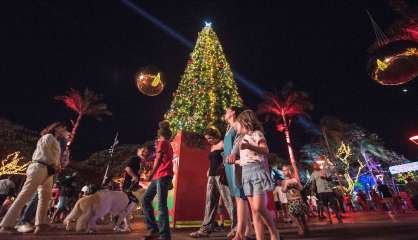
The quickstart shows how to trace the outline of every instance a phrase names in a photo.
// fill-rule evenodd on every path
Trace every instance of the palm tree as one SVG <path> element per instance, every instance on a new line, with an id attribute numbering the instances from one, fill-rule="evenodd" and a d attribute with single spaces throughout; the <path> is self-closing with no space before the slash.
<path id="1" fill-rule="evenodd" d="M 80 93 L 80 91 L 74 89 L 70 89 L 64 96 L 56 96 L 55 99 L 58 100 L 63 101 L 66 106 L 77 113 L 77 117 L 75 121 L 71 121 L 73 126 L 71 133 L 71 137 L 67 145 L 70 146 L 74 139 L 78 129 L 81 119 L 86 116 L 94 117 L 101 122 L 103 114 L 109 116 L 113 114 L 108 110 L 107 105 L 101 102 L 102 96 L 99 95 L 88 89 L 85 89 L 83 93 Z"/>
<path id="2" fill-rule="evenodd" d="M 271 114 L 275 118 L 277 122 L 276 127 L 277 131 L 284 132 L 289 154 L 290 159 L 293 170 L 297 179 L 300 180 L 299 173 L 296 162 L 291 142 L 289 127 L 291 123 L 291 118 L 297 116 L 303 115 L 307 115 L 307 110 L 313 109 L 313 105 L 308 101 L 308 97 L 307 93 L 299 91 L 282 91 L 282 94 L 278 96 L 276 95 L 272 95 L 268 96 L 266 101 L 259 105 L 258 113 L 263 114 Z"/>

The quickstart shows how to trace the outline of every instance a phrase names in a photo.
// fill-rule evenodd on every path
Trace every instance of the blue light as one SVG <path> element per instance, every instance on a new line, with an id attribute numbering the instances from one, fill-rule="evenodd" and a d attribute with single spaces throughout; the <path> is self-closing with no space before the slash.
<path id="1" fill-rule="evenodd" d="M 205 27 L 211 27 L 212 25 L 212 23 L 208 21 L 205 21 Z"/>

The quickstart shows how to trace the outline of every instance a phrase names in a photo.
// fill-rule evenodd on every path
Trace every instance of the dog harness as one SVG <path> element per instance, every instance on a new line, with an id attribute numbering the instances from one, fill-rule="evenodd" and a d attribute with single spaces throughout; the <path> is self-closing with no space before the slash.
<path id="1" fill-rule="evenodd" d="M 133 192 L 125 192 L 126 196 L 127 194 L 128 200 L 128 205 L 130 205 L 133 201 L 135 204 L 139 204 L 139 200 L 131 193 Z"/>

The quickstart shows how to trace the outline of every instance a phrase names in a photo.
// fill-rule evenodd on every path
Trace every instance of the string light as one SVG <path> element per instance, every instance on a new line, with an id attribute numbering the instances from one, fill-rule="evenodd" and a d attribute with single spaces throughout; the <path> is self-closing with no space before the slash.
<path id="1" fill-rule="evenodd" d="M 30 162 L 22 164 L 20 161 L 24 158 L 21 156 L 19 151 L 18 151 L 8 155 L 7 156 L 4 160 L 2 160 L 0 168 L 0 176 L 7 175 L 26 175 L 26 170 Z"/>
<path id="2" fill-rule="evenodd" d="M 359 165 L 359 166 L 353 181 L 353 179 L 350 174 L 350 162 L 349 160 L 353 155 L 352 151 L 349 145 L 347 145 L 343 142 L 342 142 L 336 153 L 337 158 L 344 164 L 344 178 L 345 178 L 348 185 L 348 186 L 345 191 L 351 192 L 349 193 L 353 192 L 355 183 L 356 183 L 360 174 L 362 170 L 365 166 L 360 160 L 356 160 Z"/>

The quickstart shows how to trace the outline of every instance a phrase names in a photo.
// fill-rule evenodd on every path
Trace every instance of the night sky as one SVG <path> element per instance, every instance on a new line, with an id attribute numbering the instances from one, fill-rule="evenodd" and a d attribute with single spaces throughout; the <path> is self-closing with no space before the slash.
<path id="1" fill-rule="evenodd" d="M 69 120 L 74 114 L 52 98 L 71 88 L 81 89 L 88 88 L 102 94 L 113 115 L 102 122 L 87 118 L 82 123 L 72 150 L 76 160 L 81 160 L 95 151 L 107 148 L 111 145 L 115 132 L 119 130 L 121 143 L 140 143 L 155 138 L 157 125 L 168 108 L 191 51 L 162 30 L 131 10 L 119 1 L 80 0 L 76 1 L 5 1 L 1 8 L 1 57 L 0 78 L 2 84 L 0 98 L 0 116 L 35 130 L 40 130 L 50 122 L 58 120 Z M 289 81 L 293 81 L 296 89 L 309 92 L 316 109 L 311 113 L 312 121 L 318 123 L 322 116 L 333 115 L 347 122 L 354 122 L 381 136 L 389 148 L 403 154 L 411 160 L 418 160 L 418 147 L 407 139 L 414 134 L 418 134 L 418 79 L 405 85 L 392 87 L 382 86 L 370 79 L 366 71 L 367 49 L 376 38 L 365 11 L 369 9 L 383 30 L 398 17 L 384 1 L 244 1 L 178 1 L 136 0 L 135 3 L 194 43 L 205 20 L 210 21 L 222 44 L 227 58 L 233 69 L 254 83 L 269 91 L 279 89 Z M 164 92 L 156 97 L 143 96 L 135 87 L 134 74 L 147 65 L 156 66 L 164 72 L 167 86 Z M 288 156 L 283 144 L 284 138 L 280 133 L 269 131 L 267 135 L 272 150 L 284 158 Z M 292 128 L 296 150 L 313 137 L 300 125 L 294 124 Z M 254 107 L 262 100 L 238 82 L 239 89 L 246 105 Z"/>

